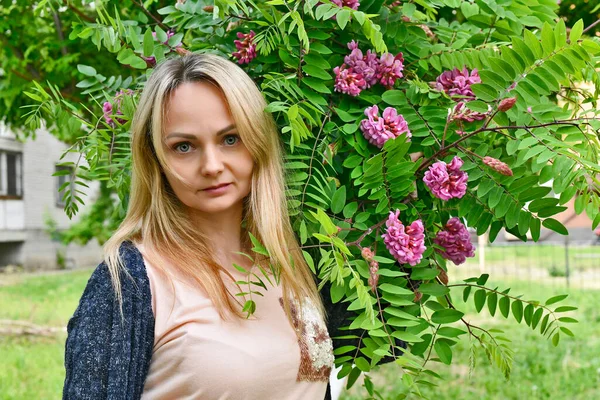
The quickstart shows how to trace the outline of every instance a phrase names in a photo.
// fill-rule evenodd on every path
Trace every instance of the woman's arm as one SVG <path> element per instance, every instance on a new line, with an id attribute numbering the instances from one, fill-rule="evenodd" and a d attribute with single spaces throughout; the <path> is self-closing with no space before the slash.
<path id="1" fill-rule="evenodd" d="M 140 399 L 151 358 L 154 337 L 154 320 L 151 305 L 151 296 L 149 283 L 141 257 L 132 249 L 125 249 L 123 260 L 134 280 L 122 274 L 123 320 L 121 316 L 107 266 L 103 263 L 97 267 L 87 284 L 78 306 L 67 327 L 68 335 L 65 348 L 65 363 L 66 375 L 63 391 L 63 399 Z"/>

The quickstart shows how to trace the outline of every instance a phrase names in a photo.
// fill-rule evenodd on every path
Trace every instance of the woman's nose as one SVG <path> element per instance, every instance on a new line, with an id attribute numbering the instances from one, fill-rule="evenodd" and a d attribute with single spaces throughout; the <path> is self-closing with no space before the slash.
<path id="1" fill-rule="evenodd" d="M 215 175 L 219 174 L 224 169 L 224 164 L 222 159 L 223 155 L 221 153 L 219 149 L 212 147 L 204 149 L 206 150 L 200 154 L 200 159 L 201 157 L 200 164 L 201 174 L 206 176 Z"/>

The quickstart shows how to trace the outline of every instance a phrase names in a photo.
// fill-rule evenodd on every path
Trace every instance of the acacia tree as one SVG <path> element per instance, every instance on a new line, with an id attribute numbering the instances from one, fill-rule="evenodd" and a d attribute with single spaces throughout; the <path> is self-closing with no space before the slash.
<path id="1" fill-rule="evenodd" d="M 137 16 L 123 12 L 109 2 L 95 2 L 95 22 L 84 19 L 73 23 L 70 38 L 88 41 L 110 53 L 123 67 L 122 75 L 132 68 L 147 72 L 123 78 L 103 75 L 103 65 L 77 65 L 83 79 L 77 84 L 87 101 L 77 105 L 62 96 L 57 85 L 38 83 L 27 94 L 34 102 L 27 121 L 31 129 L 62 116 L 81 131 L 71 150 L 83 154 L 88 166 L 75 165 L 74 179 L 80 184 L 98 178 L 118 193 L 117 209 L 123 211 L 127 203 L 130 165 L 129 128 L 138 95 L 153 67 L 164 58 L 185 56 L 188 52 L 213 52 L 236 60 L 259 84 L 280 127 L 288 151 L 286 164 L 290 213 L 306 259 L 333 302 L 344 302 L 357 314 L 348 326 L 359 345 L 338 346 L 336 362 L 351 387 L 361 372 L 368 372 L 384 357 L 393 356 L 404 373 L 399 383 L 407 393 L 420 394 L 420 387 L 438 375 L 429 368 L 430 362 L 452 363 L 452 348 L 463 334 L 470 337 L 473 348 L 481 348 L 508 378 L 513 356 L 506 334 L 470 324 L 452 299 L 461 293 L 465 302 L 472 298 L 478 313 L 486 306 L 490 313 L 523 322 L 557 345 L 562 334 L 573 335 L 566 325 L 576 320 L 560 314 L 576 308 L 556 305 L 566 294 L 542 302 L 509 293 L 510 289 L 487 286 L 487 274 L 449 284 L 447 260 L 459 265 L 475 253 L 467 226 L 493 241 L 502 228 L 526 242 L 528 235 L 537 242 L 543 228 L 567 235 L 565 227 L 553 217 L 574 197 L 576 213 L 586 212 L 595 227 L 600 223 L 598 187 L 598 116 L 581 105 L 596 104 L 600 81 L 596 70 L 600 45 L 585 35 L 582 21 L 575 23 L 569 30 L 556 15 L 556 1 L 424 0 L 405 2 L 341 0 L 181 1 L 159 9 L 152 0 L 141 5 L 145 11 Z M 69 192 L 65 211 L 71 215 L 84 200 Z M 382 396 L 367 376 L 364 386 L 371 397 Z M 269 251 L 254 237 L 254 252 L 269 255 Z M 577 88 L 579 82 L 592 82 L 592 92 Z M 408 343 L 408 351 L 396 345 L 394 337 Z"/>

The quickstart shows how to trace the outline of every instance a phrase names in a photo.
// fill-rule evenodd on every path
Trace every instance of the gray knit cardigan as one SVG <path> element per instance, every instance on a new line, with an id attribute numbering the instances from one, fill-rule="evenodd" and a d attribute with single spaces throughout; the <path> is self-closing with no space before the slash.
<path id="1" fill-rule="evenodd" d="M 131 242 L 124 242 L 120 249 L 120 253 L 126 268 L 133 279 L 129 279 L 122 272 L 123 323 L 116 301 L 108 269 L 105 263 L 101 263 L 91 275 L 77 308 L 67 326 L 68 335 L 65 347 L 65 362 L 66 374 L 63 390 L 63 399 L 92 400 L 108 399 L 113 400 L 136 400 L 141 398 L 145 380 L 149 370 L 154 340 L 154 317 L 152 309 L 150 284 L 141 254 Z M 340 327 L 348 324 L 348 318 L 354 314 L 347 311 L 344 303 L 331 304 L 329 296 L 322 296 L 328 315 L 327 325 L 331 337 L 356 333 L 349 331 L 338 332 Z M 334 347 L 354 343 L 350 340 L 334 340 Z M 330 388 L 328 384 L 325 400 L 330 399 Z M 404 342 L 397 341 L 397 345 L 407 347 Z M 324 287 L 323 292 L 328 293 L 330 288 Z M 389 357 L 381 362 L 392 361 Z"/>

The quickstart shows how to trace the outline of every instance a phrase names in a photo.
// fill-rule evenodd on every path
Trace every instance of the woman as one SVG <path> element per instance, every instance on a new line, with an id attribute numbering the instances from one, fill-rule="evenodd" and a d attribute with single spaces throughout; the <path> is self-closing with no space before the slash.
<path id="1" fill-rule="evenodd" d="M 193 54 L 161 63 L 153 72 L 142 93 L 132 124 L 132 178 L 129 208 L 124 221 L 105 246 L 105 261 L 94 271 L 68 327 L 65 358 L 66 374 L 63 399 L 321 399 L 329 395 L 327 383 L 333 362 L 332 345 L 328 330 L 334 335 L 345 319 L 344 306 L 327 304 L 330 321 L 325 325 L 325 309 L 312 275 L 300 251 L 287 214 L 282 150 L 274 120 L 264 109 L 267 104 L 252 79 L 234 63 L 212 54 Z M 250 254 L 249 232 L 260 240 L 269 252 L 271 258 L 249 260 L 239 253 Z M 237 285 L 235 281 L 249 281 L 248 271 L 267 283 L 265 287 Z M 256 312 L 248 320 L 241 307 L 248 298 L 256 302 Z M 275 273 L 261 274 L 258 267 Z"/>

